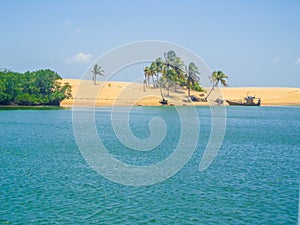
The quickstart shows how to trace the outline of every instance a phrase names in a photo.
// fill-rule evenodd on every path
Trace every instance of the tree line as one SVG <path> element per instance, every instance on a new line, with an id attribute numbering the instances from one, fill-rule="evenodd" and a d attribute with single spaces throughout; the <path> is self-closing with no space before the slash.
<path id="1" fill-rule="evenodd" d="M 72 98 L 71 91 L 71 85 L 67 83 L 62 84 L 61 82 L 62 78 L 55 72 L 48 69 L 44 70 L 30 71 L 23 73 L 16 72 L 4 69 L 6 70 L 0 70 L 0 105 L 24 105 L 29 106 L 48 105 L 52 105 L 59 106 L 61 101 L 68 98 Z"/>

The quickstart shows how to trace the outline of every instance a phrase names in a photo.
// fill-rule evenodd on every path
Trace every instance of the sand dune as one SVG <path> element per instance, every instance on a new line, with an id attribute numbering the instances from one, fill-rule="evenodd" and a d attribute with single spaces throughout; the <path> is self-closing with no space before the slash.
<path id="1" fill-rule="evenodd" d="M 63 82 L 69 82 L 72 86 L 72 92 L 73 98 L 65 100 L 61 103 L 61 106 L 68 107 L 72 107 L 73 105 L 82 106 L 110 106 L 114 105 L 123 106 L 141 105 L 146 106 L 156 106 L 160 105 L 159 101 L 161 98 L 160 88 L 149 87 L 143 88 L 143 84 L 124 82 L 98 82 L 95 86 L 91 81 L 71 79 L 63 79 Z M 231 87 L 227 88 L 221 88 L 212 92 L 210 99 L 212 103 L 215 98 L 232 99 L 239 99 L 245 97 L 247 94 L 262 98 L 261 102 L 262 106 L 291 105 L 300 105 L 300 88 L 288 88 L 274 87 L 270 88 L 260 87 L 240 87 L 238 88 Z M 168 100 L 168 104 L 179 105 L 207 105 L 210 103 L 198 102 L 189 102 L 187 98 L 187 90 L 178 87 L 176 91 L 170 89 L 170 96 L 167 98 L 167 91 L 163 89 L 163 94 Z M 196 92 L 192 91 L 191 94 L 198 97 L 203 93 Z M 209 91 L 211 88 L 205 88 Z"/>

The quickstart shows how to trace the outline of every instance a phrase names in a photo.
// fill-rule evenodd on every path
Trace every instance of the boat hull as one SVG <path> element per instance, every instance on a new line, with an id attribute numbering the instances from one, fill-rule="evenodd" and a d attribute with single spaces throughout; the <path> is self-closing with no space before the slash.
<path id="1" fill-rule="evenodd" d="M 231 106 L 260 106 L 260 102 L 256 103 L 248 103 L 236 102 L 228 100 L 225 101 Z"/>

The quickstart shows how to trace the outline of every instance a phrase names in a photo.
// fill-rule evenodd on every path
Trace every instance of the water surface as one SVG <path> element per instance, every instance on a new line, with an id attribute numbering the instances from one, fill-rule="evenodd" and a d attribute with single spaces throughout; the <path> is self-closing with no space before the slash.
<path id="1" fill-rule="evenodd" d="M 199 162 L 208 140 L 210 129 L 210 111 L 208 107 L 198 107 L 201 129 L 199 142 L 192 158 L 180 172 L 163 182 L 148 187 L 131 187 L 119 185 L 104 178 L 88 166 L 77 147 L 73 133 L 71 110 L 0 110 L 0 224 L 296 224 L 298 213 L 300 157 L 300 107 L 227 107 L 227 128 L 223 144 L 214 162 L 203 172 L 199 172 Z M 148 123 L 151 118 L 159 116 L 163 118 L 168 126 L 167 136 L 157 149 L 149 152 L 137 152 L 123 146 L 114 135 L 110 122 L 110 108 L 100 108 L 96 110 L 96 124 L 99 134 L 105 141 L 105 145 L 115 157 L 125 162 L 138 165 L 145 165 L 159 162 L 169 155 L 176 146 L 176 141 L 180 135 L 180 125 L 176 111 L 168 107 L 136 107 L 130 115 L 130 124 L 135 135 L 142 139 L 149 135 Z"/>

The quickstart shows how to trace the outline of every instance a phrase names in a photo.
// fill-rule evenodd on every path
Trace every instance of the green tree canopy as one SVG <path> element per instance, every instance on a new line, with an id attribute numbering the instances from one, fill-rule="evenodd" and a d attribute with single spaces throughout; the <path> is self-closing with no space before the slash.
<path id="1" fill-rule="evenodd" d="M 175 51 L 170 50 L 163 54 L 163 58 L 158 58 L 154 61 L 148 66 L 144 68 L 145 82 L 148 78 L 148 85 L 149 83 L 149 78 L 152 77 L 154 83 L 158 83 L 160 88 L 164 86 L 167 90 L 169 95 L 170 88 L 173 86 L 176 93 L 176 86 L 179 85 L 183 86 L 187 86 L 188 90 L 188 94 L 190 97 L 190 89 L 198 91 L 204 91 L 199 85 L 200 78 L 199 77 L 200 73 L 198 67 L 192 61 L 187 67 L 184 62 L 180 57 L 176 55 Z M 154 76 L 156 77 L 156 81 L 154 81 Z"/>
<path id="2" fill-rule="evenodd" d="M 65 99 L 71 97 L 71 88 L 70 84 L 66 83 L 62 85 L 61 82 L 61 77 L 55 72 L 51 70 L 47 69 L 45 70 L 39 70 L 31 72 L 20 73 L 12 71 L 6 70 L 0 71 L 0 105 L 28 105 L 32 106 L 37 105 L 60 105 L 60 102 Z"/>
<path id="3" fill-rule="evenodd" d="M 213 88 L 215 87 L 219 87 L 218 86 L 220 82 L 224 87 L 228 86 L 226 79 L 228 79 L 228 76 L 224 73 L 221 71 L 213 71 L 211 78 L 210 76 L 211 80 L 212 84 L 213 84 Z"/>
<path id="4" fill-rule="evenodd" d="M 187 71 L 186 76 L 188 92 L 188 96 L 190 96 L 190 90 L 191 88 L 195 88 L 199 83 L 200 78 L 199 77 L 200 73 L 198 68 L 193 62 L 189 64 L 188 68 L 186 68 Z"/>

